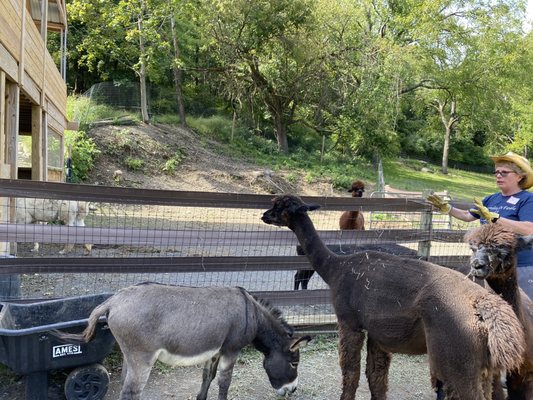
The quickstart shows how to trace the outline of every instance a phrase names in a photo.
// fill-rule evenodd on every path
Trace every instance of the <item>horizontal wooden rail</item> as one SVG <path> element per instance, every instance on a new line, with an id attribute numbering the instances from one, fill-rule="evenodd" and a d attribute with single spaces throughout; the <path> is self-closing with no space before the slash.
<path id="1" fill-rule="evenodd" d="M 167 190 L 137 189 L 87 185 L 20 180 L 0 179 L 0 193 L 6 197 L 28 197 L 73 200 L 84 200 L 94 202 L 101 202 L 131 204 L 140 204 L 205 207 L 256 209 L 266 209 L 270 207 L 273 195 L 201 192 L 191 192 Z M 391 212 L 419 212 L 430 209 L 424 199 L 394 198 L 369 198 L 302 196 L 303 200 L 309 203 L 316 203 L 326 210 L 351 210 Z"/>
<path id="2" fill-rule="evenodd" d="M 260 230 L 256 231 L 198 230 L 169 230 L 126 228 L 110 228 L 76 227 L 57 225 L 23 224 L 0 224 L 0 242 L 17 242 L 62 243 L 82 244 L 86 243 L 107 245 L 150 246 L 235 246 L 239 247 L 246 246 L 289 245 L 298 245 L 295 234 L 287 229 Z M 380 242 L 411 242 L 431 239 L 428 232 L 415 229 L 374 230 L 365 231 L 331 230 L 318 232 L 323 241 L 328 244 L 364 244 Z M 447 231 L 438 236 L 435 230 L 433 239 L 456 242 L 465 232 L 453 231 Z"/>
<path id="3" fill-rule="evenodd" d="M 59 258 L 0 258 L 0 275 L 5 274 L 58 273 L 179 273 L 202 272 L 249 271 L 278 271 L 308 269 L 312 268 L 306 256 L 271 256 L 237 257 L 223 256 L 225 257 L 154 257 L 142 258 L 138 257 L 124 258 L 101 257 L 97 258 L 73 258 L 69 257 Z M 464 270 L 468 264 L 468 256 L 439 256 L 430 258 L 430 262 L 460 270 Z"/>

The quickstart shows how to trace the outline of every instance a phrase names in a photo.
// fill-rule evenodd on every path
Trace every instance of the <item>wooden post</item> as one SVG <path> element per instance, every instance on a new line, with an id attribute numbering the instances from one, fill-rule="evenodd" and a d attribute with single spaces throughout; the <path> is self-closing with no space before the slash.
<path id="1" fill-rule="evenodd" d="M 32 167 L 31 178 L 33 180 L 42 181 L 45 174 L 45 168 L 43 168 L 43 159 L 42 155 L 43 139 L 43 125 L 42 108 L 38 105 L 32 105 L 31 125 L 32 129 L 31 133 L 32 137 L 32 158 L 31 163 Z"/>
<path id="2" fill-rule="evenodd" d="M 0 165 L 5 163 L 6 129 L 5 122 L 6 124 L 6 75 L 4 71 L 0 70 Z"/>
<path id="3" fill-rule="evenodd" d="M 48 124 L 48 115 L 46 111 L 42 111 L 42 125 L 41 123 L 43 135 L 42 134 L 41 156 L 42 174 L 44 182 L 49 180 L 48 175 L 48 137 L 49 133 Z"/>
<path id="4" fill-rule="evenodd" d="M 5 126 L 5 150 L 6 152 L 4 157 L 5 163 L 10 165 L 10 178 L 15 179 L 18 177 L 17 166 L 17 145 L 19 129 L 19 106 L 20 90 L 17 84 L 11 83 L 6 83 L 6 110 L 5 119 L 6 117 Z"/>
<path id="5" fill-rule="evenodd" d="M 25 58 L 26 34 L 26 1 L 21 1 L 22 5 L 21 22 L 21 28 L 20 51 L 20 56 L 18 68 L 18 82 L 22 88 L 24 84 L 24 80 Z"/>
<path id="6" fill-rule="evenodd" d="M 0 274 L 0 300 L 19 299 L 21 294 L 20 274 Z M 10 214 L 9 199 L 0 197 L 0 223 L 5 223 L 10 221 Z M 6 242 L 0 242 L 0 258 L 8 258 L 12 257 L 10 254 L 10 244 Z M 0 178 L 9 178 L 10 172 L 9 165 L 0 163 Z"/>
<path id="7" fill-rule="evenodd" d="M 431 244 L 432 222 L 432 212 L 431 209 L 423 210 L 421 216 L 420 228 L 422 232 L 428 232 L 428 240 L 423 240 L 418 243 L 418 250 L 417 255 L 423 259 L 428 261 L 430 254 Z"/>

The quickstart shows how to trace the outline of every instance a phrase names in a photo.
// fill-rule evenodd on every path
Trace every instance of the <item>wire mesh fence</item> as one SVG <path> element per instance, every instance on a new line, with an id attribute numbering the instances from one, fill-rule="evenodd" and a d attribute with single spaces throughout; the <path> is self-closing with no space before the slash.
<path id="1" fill-rule="evenodd" d="M 3 180 L 0 185 L 4 194 L 0 225 L 0 272 L 5 285 L 18 285 L 18 291 L 4 292 L 4 298 L 17 299 L 52 298 L 114 292 L 122 287 L 146 281 L 189 286 L 241 286 L 269 300 L 283 310 L 289 321 L 302 325 L 317 326 L 335 322 L 326 285 L 316 273 L 309 281 L 307 290 L 294 291 L 295 271 L 312 268 L 304 255 L 299 255 L 297 249 L 298 241 L 290 230 L 264 224 L 261 220 L 262 213 L 269 208 L 272 196 L 128 189 L 93 186 Z M 410 251 L 414 257 L 433 259 L 453 267 L 462 264 L 470 249 L 460 242 L 463 232 L 458 225 L 446 230 L 426 223 L 431 211 L 421 198 L 367 198 L 303 197 L 305 201 L 321 204 L 321 208 L 309 214 L 322 239 L 337 252 L 351 251 L 354 244 L 361 246 L 394 244 Z M 367 224 L 366 231 L 339 231 L 338 224 L 340 214 L 349 208 L 363 211 Z M 387 215 L 387 219 L 379 220 L 379 215 Z"/>

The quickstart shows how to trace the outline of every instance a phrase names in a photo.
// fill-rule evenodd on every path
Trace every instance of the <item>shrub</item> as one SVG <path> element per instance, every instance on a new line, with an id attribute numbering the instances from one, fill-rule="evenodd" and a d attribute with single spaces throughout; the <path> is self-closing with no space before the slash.
<path id="1" fill-rule="evenodd" d="M 80 130 L 87 131 L 93 122 L 108 119 L 118 123 L 120 118 L 127 116 L 133 120 L 139 120 L 139 117 L 123 110 L 120 110 L 107 105 L 97 103 L 89 98 L 84 96 L 69 96 L 67 100 L 67 116 L 70 120 L 79 122 L 80 126 Z"/>
<path id="2" fill-rule="evenodd" d="M 71 181 L 74 183 L 79 183 L 87 179 L 89 171 L 94 167 L 95 161 L 100 153 L 93 139 L 88 137 L 84 131 L 72 132 L 74 131 L 66 131 L 65 136 L 65 148 L 66 152 L 71 147 Z M 64 159 L 67 160 L 68 152 Z"/>
<path id="3" fill-rule="evenodd" d="M 143 160 L 129 156 L 124 161 L 127 168 L 133 171 L 137 171 L 141 170 L 144 166 L 144 164 Z"/>
<path id="4" fill-rule="evenodd" d="M 183 154 L 181 150 L 178 150 L 172 157 L 165 162 L 162 168 L 162 171 L 167 174 L 171 175 L 175 173 L 176 169 L 180 164 L 183 159 Z"/>

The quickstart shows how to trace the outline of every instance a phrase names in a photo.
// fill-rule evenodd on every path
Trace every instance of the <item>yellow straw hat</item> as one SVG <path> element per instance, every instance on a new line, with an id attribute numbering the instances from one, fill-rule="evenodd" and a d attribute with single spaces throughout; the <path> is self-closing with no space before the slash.
<path id="1" fill-rule="evenodd" d="M 512 152 L 508 152 L 507 154 L 500 156 L 493 156 L 489 157 L 494 161 L 495 164 L 498 163 L 510 162 L 518 166 L 526 175 L 525 179 L 521 180 L 520 186 L 522 189 L 527 190 L 533 186 L 533 170 L 528 159 Z"/>

